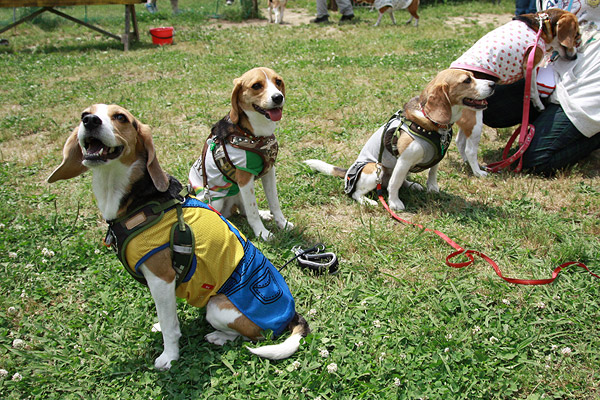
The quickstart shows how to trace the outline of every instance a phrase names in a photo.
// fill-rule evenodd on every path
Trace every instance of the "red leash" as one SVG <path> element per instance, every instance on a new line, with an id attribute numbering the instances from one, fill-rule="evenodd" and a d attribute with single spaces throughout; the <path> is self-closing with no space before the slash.
<path id="1" fill-rule="evenodd" d="M 513 171 L 517 173 L 522 170 L 522 156 L 532 141 L 535 131 L 534 126 L 529 124 L 529 117 L 531 93 L 531 84 L 534 58 L 535 54 L 535 50 L 543 29 L 544 17 L 540 15 L 540 26 L 537 33 L 535 41 L 528 56 L 525 80 L 525 85 L 523 106 L 522 121 L 521 125 L 514 131 L 503 152 L 501 161 L 488 164 L 485 169 L 491 172 L 497 172 L 502 169 L 508 168 L 513 163 L 518 160 L 518 164 Z M 512 156 L 508 157 L 508 154 L 518 134 L 519 134 L 519 148 Z"/>
<path id="2" fill-rule="evenodd" d="M 505 277 L 502 273 L 496 262 L 486 255 L 478 251 L 472 250 L 465 250 L 445 234 L 437 230 L 426 228 L 421 225 L 402 219 L 390 209 L 383 197 L 383 191 L 379 182 L 377 188 L 378 199 L 393 218 L 400 222 L 408 225 L 412 225 L 429 232 L 433 232 L 455 249 L 456 251 L 446 257 L 446 265 L 455 268 L 461 268 L 466 267 L 474 263 L 474 255 L 478 256 L 490 264 L 498 276 L 509 283 L 527 285 L 540 285 L 552 283 L 556 279 L 563 268 L 573 265 L 576 265 L 586 270 L 593 276 L 600 279 L 600 276 L 591 272 L 586 265 L 580 262 L 566 262 L 554 269 L 551 278 L 543 279 L 525 279 Z M 469 260 L 462 262 L 451 262 L 450 260 L 459 255 L 463 255 Z"/>

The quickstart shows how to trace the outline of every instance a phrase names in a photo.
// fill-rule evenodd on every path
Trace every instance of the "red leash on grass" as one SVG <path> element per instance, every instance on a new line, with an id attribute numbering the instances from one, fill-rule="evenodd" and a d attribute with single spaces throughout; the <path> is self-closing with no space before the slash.
<path id="1" fill-rule="evenodd" d="M 543 279 L 525 279 L 505 277 L 502 273 L 496 262 L 486 255 L 478 251 L 464 249 L 445 234 L 440 231 L 426 228 L 421 225 L 402 219 L 390 209 L 383 197 L 383 191 L 379 182 L 377 188 L 377 192 L 379 200 L 392 217 L 398 221 L 405 224 L 415 226 L 425 231 L 432 232 L 436 234 L 456 250 L 456 251 L 450 254 L 446 258 L 446 265 L 455 268 L 464 268 L 474 263 L 474 256 L 478 256 L 490 264 L 498 276 L 509 283 L 527 285 L 540 285 L 552 283 L 556 279 L 563 268 L 573 265 L 576 265 L 584 269 L 593 276 L 600 279 L 600 276 L 591 272 L 586 265 L 580 262 L 566 262 L 554 269 L 551 278 Z M 469 260 L 462 262 L 451 262 L 450 260 L 461 255 L 465 256 Z"/>

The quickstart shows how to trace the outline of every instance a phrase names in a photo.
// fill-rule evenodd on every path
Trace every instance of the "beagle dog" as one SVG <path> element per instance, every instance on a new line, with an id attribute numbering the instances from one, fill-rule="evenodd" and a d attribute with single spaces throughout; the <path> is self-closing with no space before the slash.
<path id="1" fill-rule="evenodd" d="M 580 39 L 577 17 L 572 13 L 556 8 L 532 14 L 526 14 L 515 17 L 514 20 L 488 33 L 458 59 L 451 64 L 450 68 L 458 68 L 471 71 L 479 78 L 488 79 L 500 84 L 510 84 L 525 77 L 530 52 L 535 50 L 531 82 L 531 101 L 538 110 L 544 110 L 536 82 L 537 69 L 548 55 L 555 51 L 562 57 L 569 60 L 576 59 L 576 47 Z M 469 164 L 474 175 L 480 177 L 486 176 L 487 172 L 480 169 L 477 160 L 477 154 L 483 126 L 483 111 L 465 110 L 457 123 L 459 130 L 456 139 L 458 149 L 464 161 Z M 542 31 L 537 46 L 533 49 L 536 36 L 540 28 Z"/>
<path id="2" fill-rule="evenodd" d="M 293 334 L 282 343 L 249 350 L 262 357 L 277 359 L 288 357 L 298 349 L 300 341 L 310 330 L 305 320 L 295 310 L 294 300 L 282 277 L 267 258 L 230 223 L 215 210 L 191 195 L 183 194 L 181 184 L 161 168 L 154 146 L 149 127 L 138 120 L 128 111 L 117 105 L 96 104 L 83 111 L 80 124 L 73 131 L 64 145 L 62 162 L 47 179 L 50 183 L 75 177 L 91 168 L 93 192 L 99 208 L 109 227 L 106 241 L 115 251 L 128 272 L 137 280 L 147 285 L 154 300 L 165 349 L 153 364 L 160 370 L 170 369 L 172 361 L 179 359 L 179 339 L 181 335 L 177 314 L 176 297 L 184 298 L 192 305 L 206 308 L 206 320 L 217 330 L 204 336 L 210 343 L 221 345 L 240 336 L 252 340 L 262 339 L 262 331 L 269 329 L 277 336 L 288 328 Z M 182 235 L 190 240 L 181 240 Z"/>
<path id="3" fill-rule="evenodd" d="M 389 13 L 392 23 L 396 26 L 396 21 L 393 12 L 397 10 L 406 9 L 411 15 L 406 23 L 408 26 L 414 19 L 413 25 L 418 28 L 419 17 L 417 12 L 420 4 L 420 0 L 364 0 L 364 2 L 372 4 L 373 8 L 377 9 L 379 13 L 378 18 L 374 26 L 379 26 L 384 14 Z"/>
<path id="4" fill-rule="evenodd" d="M 268 0 L 269 18 L 269 22 L 272 23 L 274 22 L 278 24 L 284 24 L 283 19 L 285 8 L 288 0 Z M 273 20 L 273 12 L 275 15 L 275 20 Z"/>
<path id="5" fill-rule="evenodd" d="M 280 229 L 292 229 L 293 225 L 283 216 L 278 197 L 274 165 L 279 147 L 274 133 L 281 118 L 285 99 L 285 85 L 281 76 L 269 68 L 260 67 L 252 69 L 233 81 L 234 87 L 231 97 L 231 111 L 211 128 L 211 133 L 206 141 L 201 155 L 192 166 L 189 173 L 189 183 L 197 195 L 228 218 L 237 210 L 244 213 L 255 235 L 268 241 L 273 235 L 266 229 L 261 219 L 274 219 Z M 271 213 L 264 211 L 259 211 L 255 195 L 255 182 L 256 178 L 261 178 Z"/>
<path id="6" fill-rule="evenodd" d="M 407 180 L 408 173 L 428 169 L 427 189 L 431 192 L 439 192 L 437 181 L 437 168 L 451 141 L 452 125 L 460 116 L 463 109 L 481 110 L 487 106 L 485 99 L 494 92 L 495 82 L 474 78 L 472 72 L 448 69 L 440 72 L 426 87 L 419 96 L 412 99 L 384 125 L 377 130 L 366 143 L 353 165 L 347 169 L 340 168 L 318 160 L 305 160 L 311 168 L 329 175 L 345 178 L 345 192 L 361 204 L 377 205 L 376 201 L 365 197 L 368 193 L 374 190 L 380 180 L 383 187 L 387 187 L 390 208 L 402 211 L 405 207 L 398 195 L 401 186 L 411 187 L 422 190 L 421 186 Z"/>

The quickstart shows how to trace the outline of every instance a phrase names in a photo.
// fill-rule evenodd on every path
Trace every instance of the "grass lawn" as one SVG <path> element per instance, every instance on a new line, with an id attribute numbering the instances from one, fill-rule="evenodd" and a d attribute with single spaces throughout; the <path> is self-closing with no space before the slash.
<path id="1" fill-rule="evenodd" d="M 10 42 L 0 48 L 0 371 L 0 399 L 75 399 L 302 399 L 600 399 L 600 282 L 576 266 L 565 270 L 551 286 L 519 286 L 506 283 L 480 258 L 470 268 L 452 269 L 443 262 L 452 249 L 432 233 L 393 221 L 382 207 L 362 207 L 344 195 L 342 180 L 312 172 L 300 161 L 315 157 L 347 168 L 370 135 L 432 78 L 487 31 L 510 19 L 515 3 L 482 1 L 422 5 L 420 27 L 392 25 L 387 15 L 380 27 L 373 27 L 378 13 L 357 7 L 355 23 L 338 25 L 339 13 L 331 13 L 332 24 L 289 23 L 281 26 L 241 21 L 240 3 L 227 8 L 221 0 L 180 0 L 181 15 L 171 16 L 169 1 L 161 0 L 157 16 L 136 5 L 142 38 L 126 53 L 119 42 L 47 13 L 0 36 Z M 279 267 L 292 256 L 290 248 L 323 242 L 342 259 L 338 276 L 312 275 L 291 264 L 282 272 L 313 332 L 293 357 L 275 363 L 252 356 L 240 341 L 217 348 L 202 339 L 209 331 L 203 311 L 179 303 L 181 358 L 168 373 L 154 371 L 153 362 L 162 350 L 162 336 L 150 329 L 157 320 L 151 294 L 125 274 L 116 257 L 101 244 L 106 228 L 92 198 L 90 174 L 49 186 L 44 180 L 60 162 L 62 146 L 85 108 L 94 103 L 120 103 L 152 128 L 162 167 L 184 182 L 212 125 L 228 112 L 233 79 L 254 66 L 269 66 L 281 74 L 286 82 L 286 105 L 279 129 L 278 187 L 284 215 L 297 226 L 292 232 L 277 231 L 273 242 L 253 241 Z M 600 274 L 600 160 L 593 157 L 551 179 L 507 172 L 476 180 L 452 145 L 439 170 L 440 194 L 403 191 L 400 197 L 408 207 L 401 217 L 445 233 L 463 247 L 483 252 L 496 261 L 505 275 L 529 279 L 550 277 L 553 269 L 565 261 L 581 261 Z M 64 11 L 115 32 L 122 30 L 122 6 L 65 7 Z M 497 161 L 512 130 L 485 130 L 479 156 L 481 163 Z M 173 25 L 176 33 L 174 46 L 153 47 L 148 28 Z M 296 0 L 289 3 L 289 20 L 315 17 L 314 1 Z M 0 26 L 13 22 L 13 9 L 0 9 Z M 251 237 L 251 230 L 242 218 L 231 220 Z M 422 184 L 427 179 L 423 172 L 412 177 Z M 261 208 L 267 208 L 263 192 L 258 190 Z M 409 18 L 406 12 L 395 13 L 399 22 Z"/>

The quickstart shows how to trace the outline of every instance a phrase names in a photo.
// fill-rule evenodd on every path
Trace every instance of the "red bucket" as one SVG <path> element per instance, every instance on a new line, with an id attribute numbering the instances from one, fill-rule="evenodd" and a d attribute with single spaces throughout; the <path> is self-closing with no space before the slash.
<path id="1" fill-rule="evenodd" d="M 153 44 L 160 45 L 172 44 L 173 40 L 173 27 L 160 27 L 158 28 L 153 28 L 149 30 L 151 37 L 152 35 L 152 40 Z"/>

